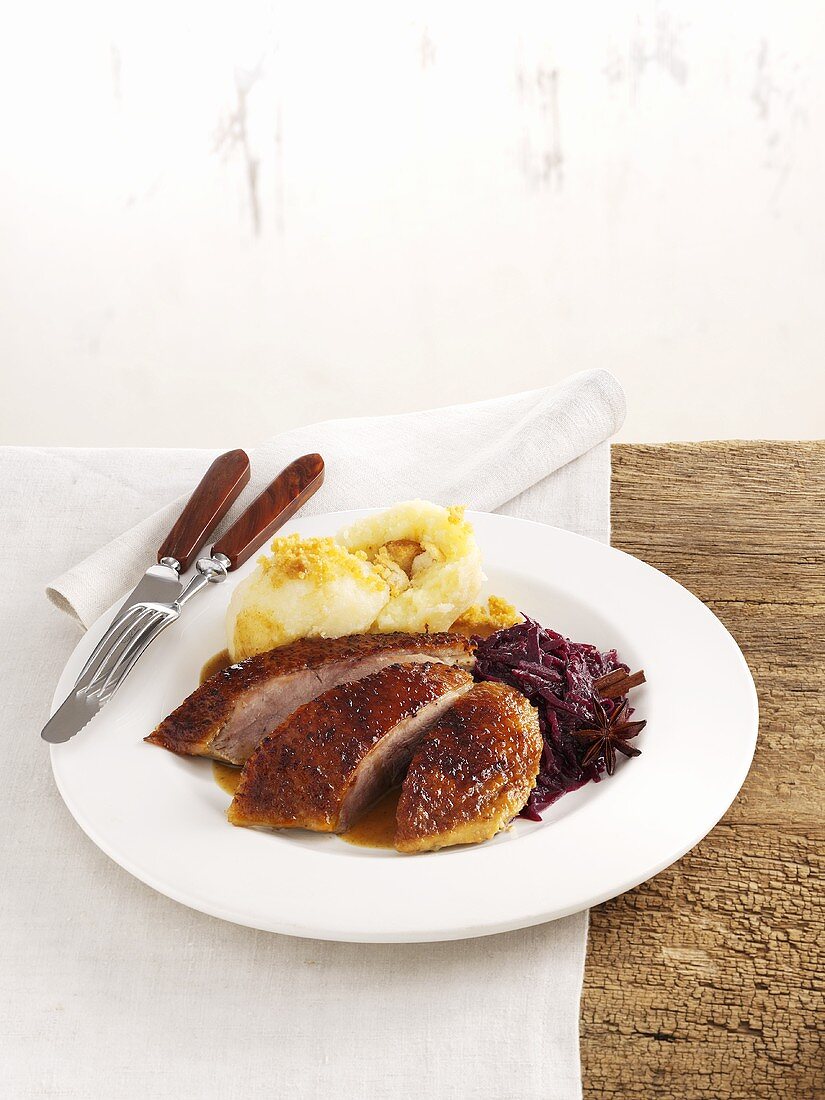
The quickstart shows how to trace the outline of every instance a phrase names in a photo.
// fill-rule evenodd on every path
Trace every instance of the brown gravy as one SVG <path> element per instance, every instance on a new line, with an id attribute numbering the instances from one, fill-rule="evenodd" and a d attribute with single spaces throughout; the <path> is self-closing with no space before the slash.
<path id="1" fill-rule="evenodd" d="M 213 772 L 213 776 L 218 786 L 227 793 L 234 797 L 240 779 L 242 768 L 231 765 L 218 761 L 212 761 Z"/>
<path id="2" fill-rule="evenodd" d="M 340 838 L 351 844 L 365 847 L 394 849 L 394 838 L 396 822 L 396 814 L 401 788 L 395 788 L 382 797 L 367 813 L 346 832 Z"/>
<path id="3" fill-rule="evenodd" d="M 228 650 L 224 649 L 209 659 L 203 666 L 201 670 L 199 682 L 201 685 L 206 680 L 219 672 L 223 669 L 230 666 L 232 662 L 229 655 Z"/>
<path id="4" fill-rule="evenodd" d="M 400 787 L 389 792 L 380 800 L 349 830 L 341 835 L 341 839 L 353 845 L 374 848 L 394 849 L 394 839 L 397 806 L 400 795 Z M 241 776 L 242 768 L 216 761 L 212 761 L 213 779 L 223 791 L 234 797 Z"/>

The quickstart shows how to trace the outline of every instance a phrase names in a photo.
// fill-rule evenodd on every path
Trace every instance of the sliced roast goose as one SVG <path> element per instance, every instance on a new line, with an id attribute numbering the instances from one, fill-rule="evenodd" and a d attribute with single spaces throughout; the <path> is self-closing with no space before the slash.
<path id="1" fill-rule="evenodd" d="M 435 850 L 449 845 L 475 843 L 491 838 L 523 808 L 534 785 L 539 767 L 543 744 L 537 713 L 524 696 L 513 688 L 499 683 L 481 683 L 465 694 L 423 738 L 412 759 L 404 781 L 397 811 L 395 845 L 403 853 Z"/>
<path id="2" fill-rule="evenodd" d="M 233 824 L 283 828 L 298 827 L 325 832 L 343 832 L 384 793 L 399 781 L 420 738 L 473 684 L 468 671 L 441 663 L 393 665 L 357 681 L 337 687 L 299 708 L 278 730 L 264 738 L 244 767 L 228 816 Z"/>
<path id="3" fill-rule="evenodd" d="M 336 685 L 361 679 L 393 663 L 438 662 L 469 668 L 473 662 L 473 646 L 465 636 L 447 633 L 425 634 L 390 633 L 346 636 L 334 639 L 303 639 L 277 649 L 253 656 L 210 677 L 144 740 L 180 754 L 206 756 L 232 764 L 244 764 L 263 737 L 282 723 L 295 709 Z"/>

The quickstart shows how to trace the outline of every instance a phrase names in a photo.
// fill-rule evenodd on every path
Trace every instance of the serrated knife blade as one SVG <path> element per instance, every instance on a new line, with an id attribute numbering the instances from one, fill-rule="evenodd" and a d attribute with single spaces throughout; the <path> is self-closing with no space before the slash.
<path id="1" fill-rule="evenodd" d="M 72 691 L 45 725 L 41 733 L 42 738 L 53 745 L 67 741 L 87 725 L 103 705 L 98 699 L 80 696 L 77 692 L 77 684 Z"/>

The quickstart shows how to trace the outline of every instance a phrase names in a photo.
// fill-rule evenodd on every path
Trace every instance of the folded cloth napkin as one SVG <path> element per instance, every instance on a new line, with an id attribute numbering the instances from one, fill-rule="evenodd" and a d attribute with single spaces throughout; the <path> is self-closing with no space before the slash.
<path id="1" fill-rule="evenodd" d="M 54 1095 L 109 1094 L 188 1097 L 233 1094 L 303 1097 L 438 1098 L 572 1098 L 580 1096 L 578 1014 L 587 930 L 586 912 L 533 929 L 462 942 L 419 945 L 354 945 L 296 940 L 232 926 L 174 905 L 157 903 L 105 863 L 97 873 L 123 903 L 95 911 L 65 938 L 72 957 L 102 957 L 116 985 L 126 973 L 118 951 L 120 913 L 140 928 L 141 950 L 128 964 L 129 992 L 118 1008 L 118 1059 L 134 1058 L 131 1076 L 75 1075 L 79 1090 Z M 624 417 L 624 398 L 618 382 L 606 371 L 591 371 L 557 386 L 473 404 L 406 415 L 329 422 L 286 433 L 252 452 L 253 488 L 260 488 L 295 456 L 320 450 L 327 464 L 327 483 L 305 508 L 308 513 L 386 504 L 415 497 L 540 520 L 606 541 L 609 536 L 609 439 Z M 150 561 L 181 506 L 178 499 L 63 574 L 47 590 L 52 601 L 87 626 L 129 588 Z M 128 468 L 116 452 L 84 452 L 84 464 L 99 491 L 98 506 L 116 508 L 118 496 L 158 473 L 158 452 L 129 452 Z M 114 1046 L 107 1002 L 91 997 L 85 1009 L 96 1021 L 102 1049 Z M 210 456 L 202 452 L 168 452 L 163 456 L 197 480 Z M 98 883 L 83 882 L 77 890 L 98 890 Z M 252 498 L 248 489 L 235 511 Z"/>
<path id="2" fill-rule="evenodd" d="M 402 415 L 332 421 L 293 430 L 252 451 L 252 487 L 257 493 L 291 460 L 304 452 L 321 451 L 328 470 L 324 487 L 304 506 L 303 514 L 386 505 L 415 496 L 445 504 L 463 503 L 473 509 L 539 520 L 596 538 L 607 539 L 609 532 L 609 449 L 604 444 L 624 420 L 624 395 L 616 379 L 606 371 L 587 371 L 556 386 L 487 401 Z M 61 575 L 46 589 L 51 600 L 87 626 L 138 581 L 177 516 L 185 499 L 180 497 Z M 248 488 L 223 523 L 227 527 L 252 498 Z M 140 478 L 132 455 L 131 481 Z"/>

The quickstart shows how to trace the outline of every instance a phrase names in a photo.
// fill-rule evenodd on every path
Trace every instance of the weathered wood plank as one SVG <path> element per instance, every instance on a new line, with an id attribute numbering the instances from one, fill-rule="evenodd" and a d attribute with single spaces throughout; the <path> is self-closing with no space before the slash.
<path id="1" fill-rule="evenodd" d="M 741 794 L 718 828 L 677 865 L 635 891 L 594 910 L 582 1008 L 583 1073 L 586 1097 L 672 1097 L 721 1100 L 825 1096 L 825 1059 L 817 1030 L 822 1021 L 824 915 L 815 890 L 821 889 L 823 760 L 825 665 L 825 443 L 721 443 L 615 447 L 613 455 L 613 543 L 663 570 L 691 589 L 715 611 L 739 641 L 754 674 L 760 698 L 760 738 L 754 765 Z"/>
<path id="2" fill-rule="evenodd" d="M 699 444 L 616 447 L 613 454 L 613 544 L 650 562 L 687 586 L 717 614 L 736 637 L 753 671 L 760 697 L 760 743 L 748 782 L 726 819 L 746 823 L 821 823 L 821 793 L 825 786 L 825 757 L 817 751 L 825 731 L 825 708 L 820 704 L 825 686 L 825 442 L 760 443 L 715 442 Z"/>
<path id="3" fill-rule="evenodd" d="M 822 875 L 822 837 L 787 830 L 737 825 L 718 828 L 690 854 L 647 885 L 593 911 L 583 1012 L 583 1068 L 586 1097 L 666 1097 L 670 1100 L 755 1100 L 761 1098 L 813 1099 L 824 1085 L 821 1041 L 822 913 L 815 896 L 814 877 Z"/>

